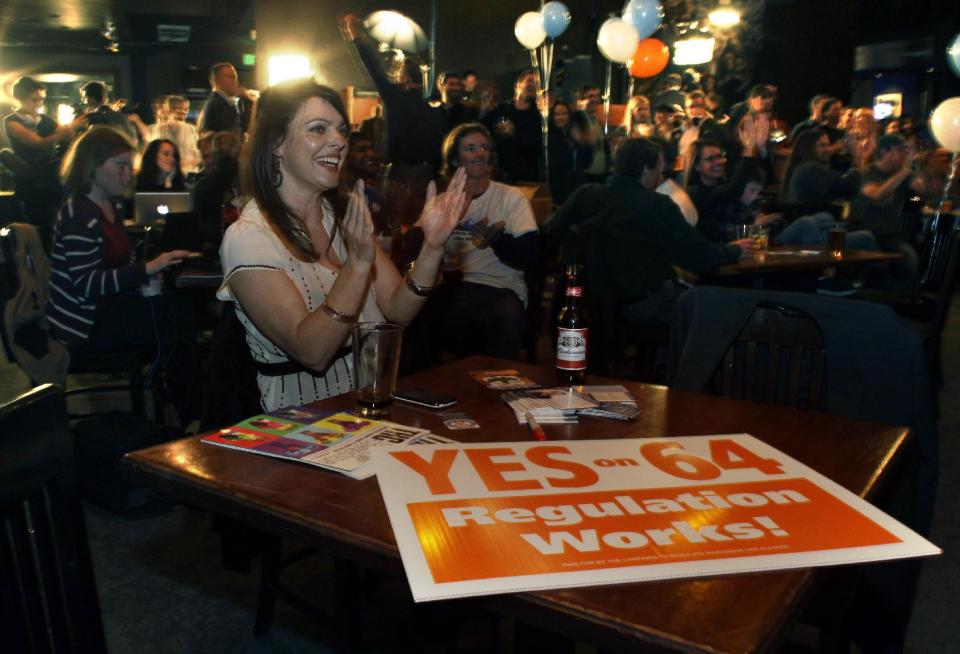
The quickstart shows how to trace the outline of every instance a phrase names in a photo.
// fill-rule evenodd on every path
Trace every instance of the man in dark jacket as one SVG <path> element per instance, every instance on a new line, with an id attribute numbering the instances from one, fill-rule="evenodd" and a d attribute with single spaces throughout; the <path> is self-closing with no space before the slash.
<path id="1" fill-rule="evenodd" d="M 237 71 L 231 63 L 222 62 L 211 66 L 209 77 L 212 91 L 198 117 L 199 121 L 198 128 L 199 133 L 230 131 L 246 132 L 249 126 L 252 104 L 249 99 L 241 95 Z"/>
<path id="2" fill-rule="evenodd" d="M 497 168 L 501 176 L 501 181 L 511 184 L 515 184 L 520 181 L 537 181 L 541 179 L 540 170 L 542 143 L 541 116 L 536 104 L 537 92 L 536 74 L 531 69 L 525 69 L 518 74 L 515 81 L 513 99 L 503 102 L 483 118 L 484 123 L 492 134 L 495 141 Z"/>
<path id="3" fill-rule="evenodd" d="M 549 242 L 556 245 L 564 242 L 575 225 L 579 233 L 580 260 L 586 262 L 589 293 L 599 300 L 619 306 L 620 317 L 633 324 L 664 324 L 670 321 L 675 303 L 686 287 L 678 283 L 674 266 L 696 273 L 708 272 L 724 263 L 737 261 L 744 250 L 737 244 L 710 243 L 685 221 L 679 209 L 668 197 L 655 192 L 663 177 L 664 158 L 660 146 L 647 138 L 631 138 L 620 144 L 614 159 L 614 172 L 604 184 L 589 184 L 577 189 L 560 209 L 547 228 Z"/>

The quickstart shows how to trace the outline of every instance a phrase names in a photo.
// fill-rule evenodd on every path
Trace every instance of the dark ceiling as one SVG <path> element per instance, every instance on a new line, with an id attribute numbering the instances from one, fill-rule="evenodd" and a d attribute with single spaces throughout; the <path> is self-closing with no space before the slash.
<path id="1" fill-rule="evenodd" d="M 225 46 L 248 39 L 253 25 L 253 0 L 119 0 L 3 0 L 3 10 L 0 16 L 0 48 L 42 48 L 46 51 L 102 52 L 114 41 L 121 47 L 168 45 L 171 39 L 185 38 L 193 46 Z"/>

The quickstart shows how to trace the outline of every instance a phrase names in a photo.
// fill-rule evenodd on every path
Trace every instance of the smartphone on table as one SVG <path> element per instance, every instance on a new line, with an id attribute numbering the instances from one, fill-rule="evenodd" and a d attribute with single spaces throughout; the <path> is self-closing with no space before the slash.
<path id="1" fill-rule="evenodd" d="M 455 404 L 456 400 L 454 397 L 431 391 L 416 389 L 411 390 L 397 391 L 394 396 L 398 400 L 416 405 L 434 409 L 446 408 Z"/>

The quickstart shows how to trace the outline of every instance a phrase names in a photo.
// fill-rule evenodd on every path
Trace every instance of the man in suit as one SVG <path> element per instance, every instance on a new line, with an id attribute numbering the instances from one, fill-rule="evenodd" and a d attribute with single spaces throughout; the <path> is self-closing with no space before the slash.
<path id="1" fill-rule="evenodd" d="M 237 71 L 231 63 L 222 62 L 211 66 L 209 78 L 212 90 L 198 118 L 198 129 L 201 134 L 209 132 L 232 131 L 246 132 L 249 124 L 251 103 L 249 99 L 240 95 L 240 88 Z"/>

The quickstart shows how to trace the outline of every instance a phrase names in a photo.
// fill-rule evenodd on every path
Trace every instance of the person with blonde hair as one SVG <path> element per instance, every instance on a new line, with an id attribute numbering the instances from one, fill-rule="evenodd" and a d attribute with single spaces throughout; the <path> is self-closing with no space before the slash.
<path id="1" fill-rule="evenodd" d="M 654 129 L 652 122 L 652 117 L 650 101 L 645 95 L 635 95 L 630 98 L 624 113 L 623 126 L 626 138 L 637 137 L 649 137 L 653 135 Z"/>

